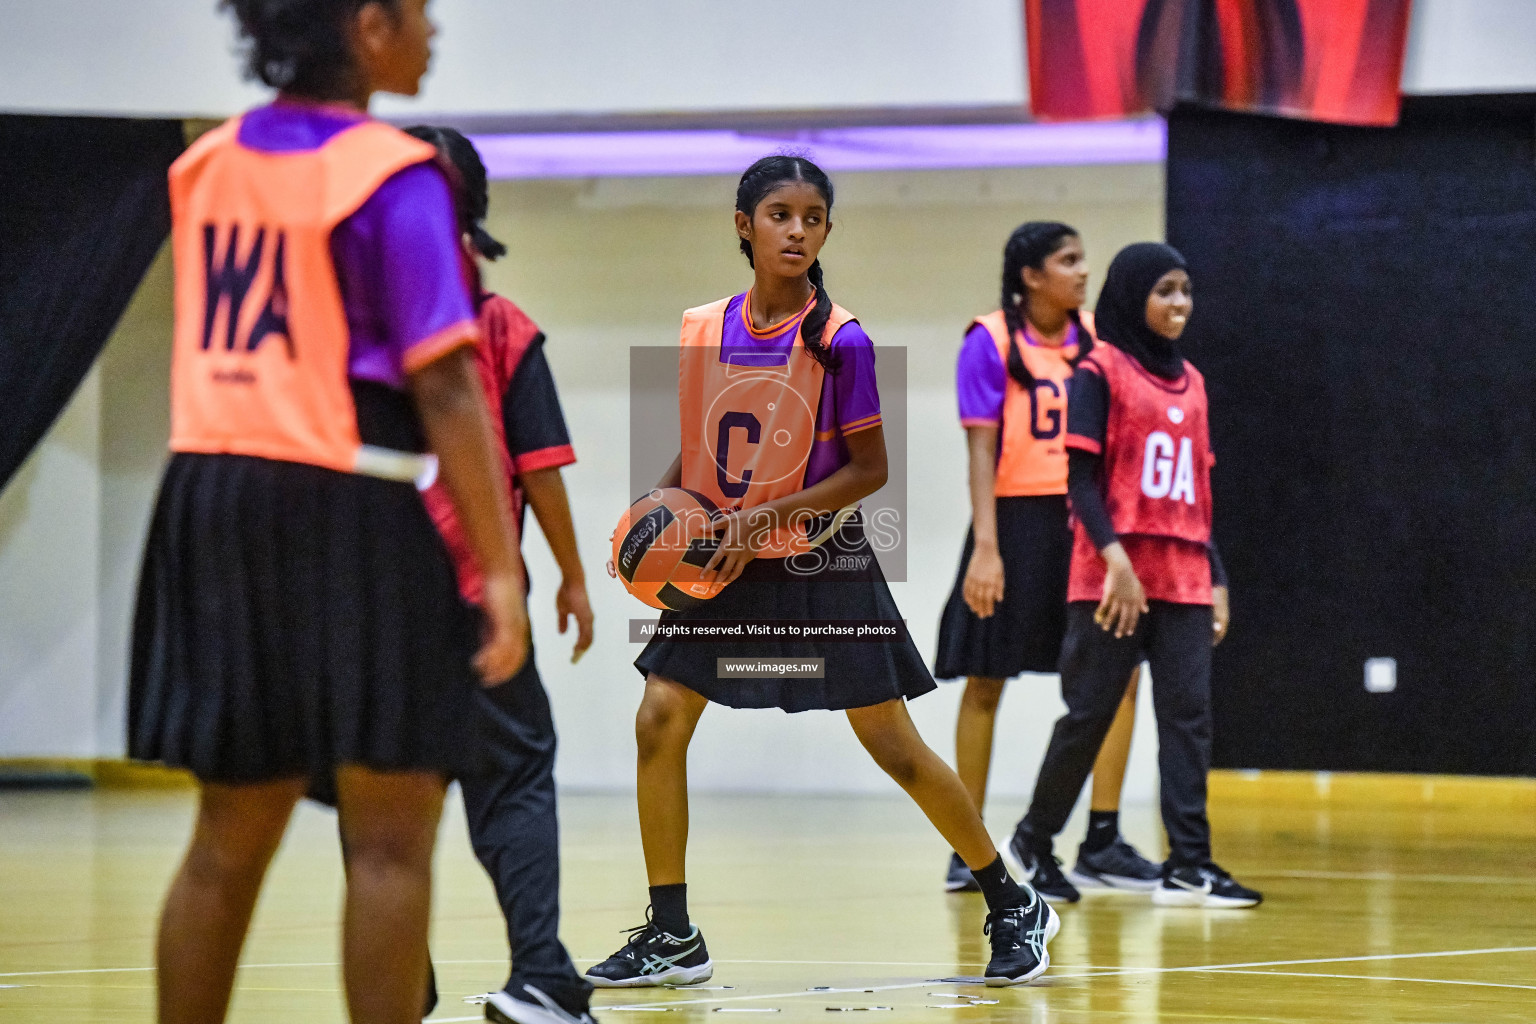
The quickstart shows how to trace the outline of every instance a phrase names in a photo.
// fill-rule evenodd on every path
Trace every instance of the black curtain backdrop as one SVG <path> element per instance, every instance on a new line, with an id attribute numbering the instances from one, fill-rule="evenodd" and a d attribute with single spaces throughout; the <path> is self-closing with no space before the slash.
<path id="1" fill-rule="evenodd" d="M 1228 767 L 1536 775 L 1536 185 L 1536 97 L 1407 101 L 1399 128 L 1348 128 L 1199 110 L 1179 110 L 1171 117 L 1167 177 L 1168 239 L 1189 257 L 1197 301 L 1185 351 L 1209 376 L 1215 449 L 1216 531 L 1233 586 L 1233 633 L 1215 655 L 1216 764 Z M 1396 692 L 1366 693 L 1363 662 L 1379 655 L 1399 662 Z"/>
<path id="2" fill-rule="evenodd" d="M 181 125 L 175 121 L 0 115 L 0 490 L 6 484 L 67 403 L 102 348 L 169 230 L 168 167 L 184 147 Z"/>

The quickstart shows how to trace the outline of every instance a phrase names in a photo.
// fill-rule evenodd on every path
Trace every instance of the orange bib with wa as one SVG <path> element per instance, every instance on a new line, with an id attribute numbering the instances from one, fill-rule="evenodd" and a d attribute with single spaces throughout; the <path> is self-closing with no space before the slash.
<path id="1" fill-rule="evenodd" d="M 181 452 L 241 454 L 353 472 L 361 447 L 348 377 L 349 331 L 330 250 L 331 233 L 397 171 L 435 158 L 435 148 L 378 121 L 360 121 L 313 151 L 264 153 L 240 145 L 238 117 L 205 135 L 174 163 L 170 173 L 175 291 L 171 449 Z"/>
<path id="2" fill-rule="evenodd" d="M 682 487 L 706 495 L 724 511 L 751 508 L 802 490 L 815 435 L 825 370 L 805 348 L 797 327 L 785 360 L 777 365 L 746 365 L 746 361 L 763 362 L 764 352 L 755 349 L 739 363 L 722 360 L 724 319 L 729 299 L 685 311 L 682 325 L 679 387 L 682 445 Z M 757 550 L 760 558 L 783 558 L 809 550 L 816 545 L 807 532 L 824 517 L 806 516 L 800 521 L 772 524 L 752 538 L 764 540 Z M 839 328 L 856 318 L 835 304 L 822 335 L 828 347 Z"/>
<path id="3" fill-rule="evenodd" d="M 1067 393 L 1078 345 L 1066 345 L 1058 348 L 1022 343 L 1018 345 L 1020 355 L 1035 384 L 1031 389 L 1020 385 L 1007 371 L 1011 339 L 1003 312 L 999 310 L 973 320 L 989 331 L 1005 371 L 1006 383 L 994 492 L 997 497 L 1056 495 L 1067 492 L 1067 459 L 1065 448 Z M 1081 326 L 1091 334 L 1093 330 L 1092 314 L 1080 311 Z"/>

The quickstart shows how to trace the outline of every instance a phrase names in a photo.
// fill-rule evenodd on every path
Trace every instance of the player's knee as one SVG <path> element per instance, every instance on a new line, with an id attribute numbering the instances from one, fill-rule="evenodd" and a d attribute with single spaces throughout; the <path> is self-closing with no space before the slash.
<path id="1" fill-rule="evenodd" d="M 1004 685 L 1002 680 L 978 678 L 968 680 L 963 693 L 962 702 L 967 710 L 995 717 L 1000 701 Z"/>
<path id="2" fill-rule="evenodd" d="M 189 847 L 184 869 L 197 882 L 235 888 L 259 885 L 269 859 L 266 846 L 252 843 L 245 837 L 199 835 Z"/>
<path id="3" fill-rule="evenodd" d="M 899 730 L 881 728 L 877 725 L 864 723 L 864 727 L 858 729 L 858 736 L 862 744 L 879 767 L 904 789 L 909 788 L 918 778 L 927 748 L 919 742 L 914 744 L 909 736 Z"/>
<path id="4" fill-rule="evenodd" d="M 638 749 L 642 760 L 657 756 L 685 740 L 687 729 L 686 713 L 679 702 L 668 697 L 648 693 L 636 713 L 635 730 Z"/>
<path id="5" fill-rule="evenodd" d="M 435 830 L 422 827 L 411 827 L 410 823 L 397 823 L 397 827 L 386 827 L 384 823 L 370 823 L 361 828 L 355 827 L 346 830 L 346 856 L 349 871 L 403 871 L 416 873 L 429 871 L 434 847 Z"/>
<path id="6" fill-rule="evenodd" d="M 1203 726 L 1209 730 L 1211 712 L 1209 693 L 1186 687 L 1170 686 L 1155 694 L 1154 704 L 1156 716 L 1159 721 L 1179 722 L 1184 728 L 1197 729 Z"/>
<path id="7" fill-rule="evenodd" d="M 921 759 L 916 752 L 894 745 L 883 745 L 870 748 L 870 752 L 881 769 L 904 789 L 909 789 L 917 781 L 921 766 Z"/>

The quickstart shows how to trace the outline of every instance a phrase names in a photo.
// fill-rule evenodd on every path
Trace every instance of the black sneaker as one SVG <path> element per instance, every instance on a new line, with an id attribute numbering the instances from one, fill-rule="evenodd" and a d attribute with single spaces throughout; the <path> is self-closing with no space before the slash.
<path id="1" fill-rule="evenodd" d="M 486 1019 L 501 1024 L 596 1024 L 587 1006 L 583 1005 L 575 1012 L 562 1006 L 538 987 L 526 983 L 512 989 L 491 993 L 486 997 L 485 1012 Z"/>
<path id="2" fill-rule="evenodd" d="M 1061 872 L 1059 859 L 1049 855 L 1039 857 L 1028 845 L 1024 833 L 1016 831 L 1008 845 L 1009 851 L 1016 860 L 1020 875 L 1049 903 L 1074 903 L 1079 901 L 1081 894 Z"/>
<path id="3" fill-rule="evenodd" d="M 1048 944 L 1060 929 L 1060 920 L 1054 909 L 1034 892 L 1026 890 L 1029 896 L 1028 904 L 992 911 L 987 917 L 984 932 L 990 939 L 991 956 L 984 975 L 986 985 L 992 987 L 1026 984 L 1044 973 L 1049 966 Z"/>
<path id="4" fill-rule="evenodd" d="M 980 892 L 980 887 L 969 869 L 957 853 L 952 853 L 949 863 L 945 884 L 945 892 Z"/>
<path id="5" fill-rule="evenodd" d="M 1110 845 L 1093 853 L 1080 846 L 1077 863 L 1069 874 L 1070 880 L 1083 889 L 1112 889 L 1151 892 L 1160 886 L 1163 875 L 1163 865 L 1150 862 L 1118 834 Z"/>
<path id="6" fill-rule="evenodd" d="M 606 960 L 588 970 L 584 976 L 595 986 L 609 988 L 648 987 L 667 985 L 688 985 L 706 981 L 712 976 L 713 968 L 701 931 L 694 925 L 687 937 L 678 937 L 665 932 L 653 922 L 651 908 L 647 908 L 647 923 L 628 930 L 630 936 L 623 947 Z"/>
<path id="7" fill-rule="evenodd" d="M 1161 906 L 1210 908 L 1246 908 L 1258 905 L 1262 900 L 1262 894 L 1240 884 L 1229 874 L 1213 862 L 1199 867 L 1176 867 L 1168 869 L 1160 886 L 1152 894 L 1153 903 Z"/>

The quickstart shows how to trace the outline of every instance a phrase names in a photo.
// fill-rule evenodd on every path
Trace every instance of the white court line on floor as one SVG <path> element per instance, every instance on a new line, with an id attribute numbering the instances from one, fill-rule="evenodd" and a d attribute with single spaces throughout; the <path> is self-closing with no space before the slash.
<path id="1" fill-rule="evenodd" d="M 1536 885 L 1536 877 L 1428 874 L 1404 874 L 1389 872 L 1355 872 L 1308 870 L 1279 870 L 1275 871 L 1247 871 L 1244 876 L 1259 878 L 1283 878 L 1305 880 L 1326 880 L 1411 883 L 1422 884 L 1522 885 L 1527 886 Z"/>
<path id="2" fill-rule="evenodd" d="M 1458 979 L 1441 979 L 1309 972 L 1242 970 L 1216 970 L 1211 973 L 1254 975 L 1285 978 L 1292 977 L 1309 977 L 1314 978 L 1434 984 L 1500 988 L 1536 991 L 1536 985 L 1525 985 L 1509 983 Z"/>
<path id="3" fill-rule="evenodd" d="M 1348 957 L 1314 958 L 1293 960 L 1171 967 L 1141 967 L 1123 968 L 1092 975 L 1049 975 L 1058 979 L 1081 978 L 1101 978 L 1128 975 L 1226 971 L 1236 973 L 1237 969 L 1250 968 L 1313 965 L 1317 964 L 1371 962 L 1410 959 L 1452 957 L 1527 952 L 1536 952 L 1536 946 L 1521 946 L 1388 954 Z"/>
<path id="4" fill-rule="evenodd" d="M 1132 975 L 1200 972 L 1237 973 L 1243 968 L 1290 966 L 1318 964 L 1482 955 L 1518 952 L 1536 952 L 1536 946 L 1523 946 L 1439 951 L 1282 961 L 1165 967 L 1116 968 L 1093 974 L 1048 974 L 1043 977 L 1048 980 L 1096 979 Z M 919 982 L 857 988 L 838 988 L 826 990 L 683 1000 L 665 1000 L 622 1004 L 626 1006 L 647 1007 L 693 1005 L 844 994 L 904 990 L 935 984 L 930 980 Z"/>
<path id="5" fill-rule="evenodd" d="M 915 982 L 886 985 L 862 986 L 854 988 L 833 988 L 712 998 L 664 1000 L 593 1007 L 600 1011 L 724 1003 L 807 997 L 833 997 L 852 994 L 866 994 L 929 987 L 936 983 L 933 979 Z M 686 987 L 677 990 L 687 992 Z"/>
<path id="6" fill-rule="evenodd" d="M 1316 964 L 1501 954 L 1506 953 L 1536 952 L 1536 946 L 1517 946 L 1357 956 L 1173 967 L 1104 967 L 1092 965 L 1058 965 L 1060 969 L 1099 971 L 1094 975 L 1050 975 L 1061 978 L 1081 977 L 1086 978 L 1131 974 L 1215 971 L 1233 971 L 1243 968 L 1301 966 Z M 899 962 L 853 961 L 716 960 L 720 963 L 755 964 L 783 964 L 813 966 L 935 966 L 947 968 L 977 966 L 952 962 L 903 963 Z M 6 972 L 0 974 L 0 978 L 58 976 L 115 973 L 152 972 L 153 966 Z M 240 970 L 337 967 L 338 962 L 325 962 L 241 964 Z M 439 964 L 480 964 L 505 962 L 499 959 L 439 960 Z M 931 980 L 917 984 L 932 984 Z"/>
<path id="7" fill-rule="evenodd" d="M 716 958 L 714 963 L 822 966 L 928 967 L 947 969 L 967 967 L 982 968 L 985 964 L 968 964 L 951 961 L 939 962 L 841 961 L 803 960 L 733 960 Z M 151 966 L 29 971 L 0 973 L 0 978 L 13 977 L 36 977 L 91 974 L 149 972 L 155 969 Z M 239 970 L 319 968 L 340 967 L 339 962 L 327 962 L 240 964 Z M 505 964 L 506 957 L 478 959 L 435 959 L 434 963 L 441 965 L 466 965 Z M 598 963 L 605 957 L 575 958 L 578 963 Z M 1092 970 L 1116 969 L 1085 965 L 1073 965 L 1073 969 Z"/>

